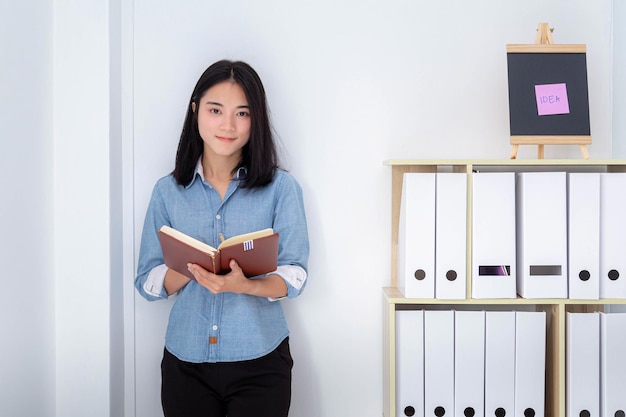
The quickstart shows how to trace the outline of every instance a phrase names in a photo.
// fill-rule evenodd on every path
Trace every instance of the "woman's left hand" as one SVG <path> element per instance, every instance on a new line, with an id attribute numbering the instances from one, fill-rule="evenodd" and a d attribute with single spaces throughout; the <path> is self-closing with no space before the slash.
<path id="1" fill-rule="evenodd" d="M 231 271 L 224 275 L 218 275 L 210 272 L 196 264 L 188 264 L 188 269 L 194 276 L 199 284 L 216 294 L 227 292 L 238 293 L 249 293 L 253 284 L 244 274 L 241 268 L 235 260 L 231 260 L 229 264 Z"/>

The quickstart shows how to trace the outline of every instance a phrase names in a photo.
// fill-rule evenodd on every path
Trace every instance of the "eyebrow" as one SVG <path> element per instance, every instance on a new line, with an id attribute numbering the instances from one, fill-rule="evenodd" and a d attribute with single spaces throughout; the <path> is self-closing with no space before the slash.
<path id="1" fill-rule="evenodd" d="M 207 101 L 206 104 L 211 105 L 220 106 L 218 107 L 223 107 L 225 106 L 221 103 L 212 101 Z M 250 108 L 249 105 L 238 105 L 240 106 L 236 106 L 236 108 L 243 108 L 248 109 Z"/>

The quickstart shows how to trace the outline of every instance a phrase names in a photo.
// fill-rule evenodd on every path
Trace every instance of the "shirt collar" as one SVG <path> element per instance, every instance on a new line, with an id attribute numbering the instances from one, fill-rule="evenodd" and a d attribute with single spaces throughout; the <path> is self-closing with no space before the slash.
<path id="1" fill-rule="evenodd" d="M 192 179 L 189 183 L 185 188 L 189 188 L 198 176 L 202 180 L 204 179 L 204 175 L 202 163 L 202 157 L 200 157 L 196 164 L 195 173 Z M 232 178 L 236 180 L 244 180 L 248 172 L 247 167 L 243 166 L 237 169 Z"/>

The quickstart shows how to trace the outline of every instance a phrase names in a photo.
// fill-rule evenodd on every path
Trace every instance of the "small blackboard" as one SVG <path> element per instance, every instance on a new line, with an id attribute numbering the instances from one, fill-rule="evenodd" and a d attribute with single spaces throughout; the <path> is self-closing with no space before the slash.
<path id="1" fill-rule="evenodd" d="M 543 158 L 543 144 L 580 144 L 584 159 L 589 157 L 585 146 L 591 143 L 586 53 L 586 45 L 559 45 L 553 43 L 550 29 L 546 23 L 541 23 L 538 29 L 536 43 L 528 45 L 507 45 L 507 58 L 510 132 L 513 147 L 512 160 L 516 157 L 518 144 L 539 145 L 539 158 Z"/>
<path id="2" fill-rule="evenodd" d="M 590 136 L 589 104 L 586 59 L 586 53 L 508 53 L 507 54 L 509 89 L 510 136 Z"/>

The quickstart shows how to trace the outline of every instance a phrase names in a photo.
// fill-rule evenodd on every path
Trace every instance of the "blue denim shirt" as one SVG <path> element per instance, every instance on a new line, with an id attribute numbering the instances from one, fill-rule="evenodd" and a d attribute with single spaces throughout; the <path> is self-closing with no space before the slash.
<path id="1" fill-rule="evenodd" d="M 308 235 L 301 188 L 293 176 L 282 170 L 276 170 L 272 182 L 263 188 L 245 189 L 239 187 L 239 175 L 233 178 L 222 201 L 215 189 L 197 173 L 189 185 L 184 187 L 177 184 L 172 175 L 161 178 L 154 187 L 143 228 L 135 287 L 142 296 L 150 301 L 167 298 L 167 294 L 163 288 L 156 294 L 145 289 L 144 285 L 151 271 L 164 263 L 157 231 L 163 224 L 173 227 L 216 248 L 220 241 L 220 232 L 225 238 L 270 227 L 280 234 L 278 265 L 292 265 L 301 268 L 305 279 L 309 252 Z M 225 362 L 246 360 L 260 357 L 274 350 L 289 334 L 280 302 L 250 295 L 230 293 L 214 294 L 193 280 L 180 290 L 170 313 L 165 342 L 166 348 L 181 360 L 189 362 Z M 304 288 L 305 281 L 294 284 L 286 279 L 289 299 L 298 296 Z"/>

